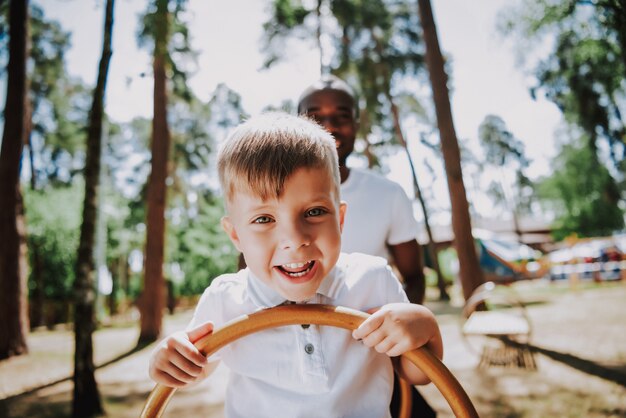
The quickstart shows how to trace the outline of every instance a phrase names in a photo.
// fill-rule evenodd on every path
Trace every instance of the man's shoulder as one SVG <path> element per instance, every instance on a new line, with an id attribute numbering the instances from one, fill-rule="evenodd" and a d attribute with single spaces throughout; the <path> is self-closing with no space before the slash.
<path id="1" fill-rule="evenodd" d="M 368 254 L 357 252 L 348 253 L 342 252 L 341 255 L 340 262 L 347 268 L 359 266 L 364 267 L 369 267 L 376 268 L 387 265 L 389 263 L 385 258 Z"/>
<path id="2" fill-rule="evenodd" d="M 336 303 L 362 310 L 382 305 L 391 301 L 396 301 L 395 295 L 401 295 L 401 286 L 385 258 L 354 252 L 356 253 L 342 253 L 338 265 L 340 269 L 342 291 Z"/>
<path id="3" fill-rule="evenodd" d="M 355 174 L 355 181 L 366 183 L 368 187 L 372 187 L 378 189 L 388 190 L 393 191 L 403 191 L 402 187 L 396 182 L 385 177 L 381 174 L 369 169 L 358 168 L 354 169 L 351 169 L 350 175 Z"/>
<path id="4" fill-rule="evenodd" d="M 385 258 L 357 252 L 351 253 L 342 253 L 337 265 L 347 281 L 352 281 L 367 280 L 368 277 L 373 277 L 386 271 L 388 267 L 388 262 Z"/>

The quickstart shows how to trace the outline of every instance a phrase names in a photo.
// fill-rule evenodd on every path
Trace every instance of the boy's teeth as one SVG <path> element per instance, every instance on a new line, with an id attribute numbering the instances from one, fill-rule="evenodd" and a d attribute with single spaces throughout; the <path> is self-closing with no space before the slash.
<path id="1" fill-rule="evenodd" d="M 296 268 L 301 268 L 308 264 L 308 262 L 306 263 L 294 263 L 284 264 L 283 267 L 295 269 Z"/>
<path id="2" fill-rule="evenodd" d="M 283 272 L 288 275 L 295 278 L 297 277 L 301 277 L 305 275 L 312 269 L 314 262 L 312 261 L 308 261 L 303 263 L 289 263 L 281 265 L 280 267 Z"/>

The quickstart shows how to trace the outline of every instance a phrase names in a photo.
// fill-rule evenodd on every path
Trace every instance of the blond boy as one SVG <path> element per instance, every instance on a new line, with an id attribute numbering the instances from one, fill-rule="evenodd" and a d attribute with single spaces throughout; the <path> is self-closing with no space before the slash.
<path id="1" fill-rule="evenodd" d="M 275 113 L 253 118 L 236 129 L 220 152 L 218 159 L 219 175 L 225 198 L 227 215 L 222 219 L 222 226 L 235 246 L 242 252 L 248 267 L 236 273 L 217 277 L 203 294 L 187 331 L 174 334 L 161 342 L 152 353 L 149 375 L 158 383 L 182 388 L 209 375 L 221 359 L 231 370 L 225 406 L 226 417 L 388 417 L 394 369 L 414 384 L 425 384 L 429 380 L 418 368 L 397 356 L 426 344 L 440 359 L 443 351 L 440 333 L 433 314 L 422 306 L 411 304 L 384 259 L 360 254 L 340 254 L 341 233 L 346 207 L 339 197 L 340 178 L 334 139 L 323 128 L 304 118 Z M 354 333 L 333 327 L 305 326 L 288 326 L 256 333 L 229 345 L 207 360 L 191 343 L 235 317 L 280 304 L 296 302 L 339 305 L 373 313 Z"/>

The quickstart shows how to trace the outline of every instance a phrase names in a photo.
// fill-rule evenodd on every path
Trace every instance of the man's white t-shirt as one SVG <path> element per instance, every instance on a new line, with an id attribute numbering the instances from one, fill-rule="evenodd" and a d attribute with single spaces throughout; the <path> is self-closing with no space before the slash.
<path id="1" fill-rule="evenodd" d="M 298 325 L 281 327 L 259 332 L 240 339 L 220 349 L 210 360 L 221 359 L 231 371 L 226 397 L 225 412 L 226 417 L 388 417 L 393 381 L 393 370 L 389 357 L 363 345 L 353 339 L 350 331 L 334 327 L 312 325 L 307 328 Z M 321 284 L 315 297 L 307 302 L 344 306 L 363 311 L 394 302 L 409 302 L 403 289 L 384 259 L 357 253 L 349 254 L 342 253 L 337 264 Z M 280 305 L 286 301 L 278 293 L 253 276 L 248 268 L 233 274 L 223 275 L 214 280 L 201 297 L 188 329 L 210 320 L 218 328 L 231 319 L 269 307 Z"/>
<path id="2" fill-rule="evenodd" d="M 342 235 L 342 251 L 347 253 L 358 252 L 389 258 L 387 245 L 394 245 L 410 241 L 416 238 L 417 232 L 417 224 L 413 215 L 412 205 L 406 194 L 400 185 L 368 170 L 351 168 L 348 178 L 341 185 L 340 198 L 348 204 Z"/>

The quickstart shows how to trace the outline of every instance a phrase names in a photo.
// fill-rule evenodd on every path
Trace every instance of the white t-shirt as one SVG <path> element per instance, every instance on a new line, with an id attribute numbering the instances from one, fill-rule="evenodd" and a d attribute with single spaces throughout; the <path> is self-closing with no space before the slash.
<path id="1" fill-rule="evenodd" d="M 389 258 L 387 245 L 394 245 L 410 241 L 416 238 L 417 232 L 417 224 L 414 218 L 412 205 L 406 194 L 400 185 L 368 170 L 356 169 L 352 168 L 346 181 L 341 184 L 341 199 L 348 204 L 342 235 L 342 251 L 347 253 L 358 252 Z"/>
<path id="2" fill-rule="evenodd" d="M 231 371 L 226 397 L 225 416 L 230 417 L 388 417 L 393 381 L 393 371 L 390 358 L 354 340 L 348 330 L 327 326 L 312 325 L 305 329 L 298 325 L 281 327 L 259 332 L 242 338 L 224 347 L 212 356 L 211 360 L 221 359 Z M 341 255 L 336 266 L 322 282 L 315 297 L 308 303 L 320 303 L 344 306 L 363 311 L 392 302 L 409 302 L 404 291 L 384 259 L 356 253 Z M 209 320 L 214 322 L 216 329 L 231 319 L 286 302 L 281 296 L 252 275 L 248 268 L 234 274 L 223 275 L 214 280 L 201 297 L 189 329 Z"/>

